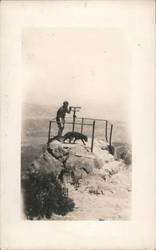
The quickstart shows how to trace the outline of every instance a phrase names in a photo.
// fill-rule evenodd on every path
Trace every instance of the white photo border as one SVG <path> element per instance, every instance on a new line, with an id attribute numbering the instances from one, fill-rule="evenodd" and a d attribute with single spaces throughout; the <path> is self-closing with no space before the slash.
<path id="1" fill-rule="evenodd" d="M 155 142 L 155 82 L 154 19 L 154 14 L 155 1 L 149 0 L 132 1 L 128 0 L 112 1 L 105 0 L 103 1 L 1 1 L 1 42 L 0 46 L 1 60 L 1 132 L 1 227 L 2 231 L 1 236 L 1 249 L 114 249 L 140 249 L 144 248 L 151 249 L 155 247 L 156 195 Z M 47 221 L 26 221 L 21 218 L 20 170 L 21 122 L 22 65 L 21 58 L 22 48 L 21 40 L 22 29 L 28 27 L 65 27 L 124 28 L 127 33 L 129 47 L 129 51 L 131 58 L 131 66 L 129 70 L 129 108 L 131 116 L 130 122 L 132 134 L 133 153 L 132 206 L 132 215 L 131 220 L 127 221 Z"/>

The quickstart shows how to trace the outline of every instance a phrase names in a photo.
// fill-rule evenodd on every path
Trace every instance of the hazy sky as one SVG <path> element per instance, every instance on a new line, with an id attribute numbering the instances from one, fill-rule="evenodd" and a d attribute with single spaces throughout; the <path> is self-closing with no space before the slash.
<path id="1" fill-rule="evenodd" d="M 121 29 L 87 28 L 33 28 L 29 29 L 24 29 L 22 38 L 22 51 L 24 94 L 25 95 L 24 100 L 26 102 L 53 105 L 60 105 L 63 100 L 68 100 L 72 106 L 92 107 L 99 109 L 99 115 L 102 111 L 102 108 L 107 104 L 116 108 L 119 107 L 121 112 L 125 112 L 127 110 L 128 96 L 128 67 L 129 61 L 127 44 L 125 31 Z"/>

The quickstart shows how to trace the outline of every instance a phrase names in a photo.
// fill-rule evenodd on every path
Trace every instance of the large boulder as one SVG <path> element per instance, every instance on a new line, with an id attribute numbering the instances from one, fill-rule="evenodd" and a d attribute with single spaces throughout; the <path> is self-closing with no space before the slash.
<path id="1" fill-rule="evenodd" d="M 64 145 L 60 142 L 56 140 L 54 141 L 53 141 L 49 144 L 48 149 L 47 149 L 50 154 L 57 159 L 62 162 L 65 162 L 67 157 L 69 153 L 69 149 L 62 146 Z"/>
<path id="2" fill-rule="evenodd" d="M 68 158 L 65 165 L 66 169 L 70 171 L 70 170 L 79 169 L 84 170 L 87 174 L 91 174 L 93 173 L 94 165 L 94 159 L 85 157 L 86 156 L 79 156 L 70 154 Z"/>
<path id="3" fill-rule="evenodd" d="M 40 157 L 34 160 L 31 165 L 28 169 L 28 172 L 31 173 L 39 173 L 37 172 L 50 173 L 48 174 L 52 173 L 56 178 L 58 178 L 60 174 L 63 169 L 63 163 L 60 161 L 56 159 L 50 154 L 49 154 L 47 150 L 46 152 L 40 155 Z"/>
<path id="4" fill-rule="evenodd" d="M 79 183 L 80 179 L 82 179 L 88 176 L 88 175 L 90 176 L 94 174 L 94 169 L 98 167 L 99 168 L 98 160 L 96 160 L 95 156 L 87 154 L 76 154 L 78 155 L 69 154 L 69 157 L 68 157 L 66 162 L 65 165 L 66 172 L 71 176 L 72 183 L 77 185 Z"/>
<path id="5" fill-rule="evenodd" d="M 64 146 L 68 147 L 70 151 L 69 150 L 70 154 L 76 155 L 81 154 L 86 154 L 84 155 L 88 154 L 86 155 L 90 154 L 90 151 L 87 146 L 82 145 L 78 144 L 69 144 L 69 146 L 66 146 L 64 143 Z"/>

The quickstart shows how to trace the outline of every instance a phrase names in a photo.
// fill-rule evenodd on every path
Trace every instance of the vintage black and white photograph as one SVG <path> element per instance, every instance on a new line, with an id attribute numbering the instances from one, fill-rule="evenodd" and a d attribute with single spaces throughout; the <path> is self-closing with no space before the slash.
<path id="1" fill-rule="evenodd" d="M 1 249 L 8 249 L 151 249 L 155 249 L 155 219 L 156 215 L 155 204 L 156 177 L 155 164 L 155 52 L 155 0 L 120 0 L 112 1 L 108 0 L 92 1 L 15 1 L 1 1 L 0 12 L 1 19 L 0 56 L 1 67 L 0 74 L 0 126 L 1 204 L 0 208 L 1 218 Z"/>
<path id="2" fill-rule="evenodd" d="M 22 33 L 22 64 L 24 84 L 22 110 L 21 168 L 21 180 L 23 199 L 23 211 L 26 219 L 31 220 L 96 220 L 100 221 L 111 220 L 130 220 L 131 210 L 131 197 L 132 187 L 131 183 L 132 161 L 129 105 L 129 86 L 128 77 L 129 57 L 126 32 L 125 34 L 124 29 L 102 28 L 25 28 Z"/>

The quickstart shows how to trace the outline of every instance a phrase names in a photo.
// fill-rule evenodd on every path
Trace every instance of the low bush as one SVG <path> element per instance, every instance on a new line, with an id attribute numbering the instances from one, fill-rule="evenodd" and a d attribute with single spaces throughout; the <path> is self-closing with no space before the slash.
<path id="1" fill-rule="evenodd" d="M 40 219 L 45 218 L 50 219 L 53 213 L 57 214 L 58 215 L 66 215 L 68 212 L 73 211 L 75 205 L 73 201 L 68 196 L 68 192 L 54 176 L 52 173 L 35 172 L 31 172 L 27 174 L 27 178 L 23 179 L 22 182 L 22 186 L 24 197 L 24 211 L 28 219 Z"/>
<path id="2" fill-rule="evenodd" d="M 114 156 L 116 160 L 118 160 L 122 159 L 123 161 L 127 166 L 132 164 L 132 155 L 131 146 L 129 144 L 125 143 L 113 143 L 114 151 Z"/>

